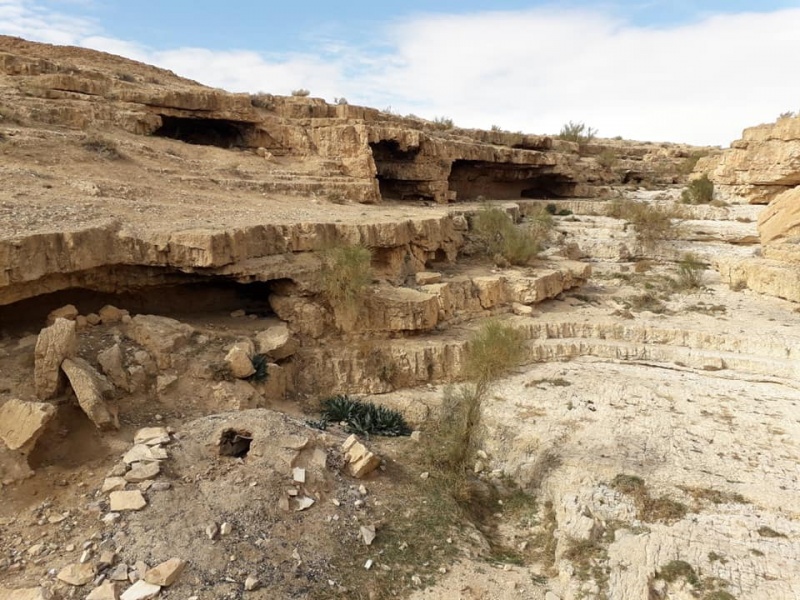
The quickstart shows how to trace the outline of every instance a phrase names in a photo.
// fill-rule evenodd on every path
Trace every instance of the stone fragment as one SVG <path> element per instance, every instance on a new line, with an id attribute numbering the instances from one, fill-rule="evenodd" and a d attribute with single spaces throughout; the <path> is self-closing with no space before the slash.
<path id="1" fill-rule="evenodd" d="M 158 476 L 160 472 L 160 466 L 158 462 L 149 462 L 136 465 L 129 471 L 125 474 L 124 478 L 127 482 L 136 483 L 152 479 Z"/>
<path id="2" fill-rule="evenodd" d="M 126 485 L 127 481 L 124 477 L 109 477 L 104 480 L 101 489 L 101 493 L 107 493 L 120 490 L 124 490 Z"/>
<path id="3" fill-rule="evenodd" d="M 111 493 L 109 498 L 110 506 L 110 510 L 114 512 L 131 511 L 137 511 L 142 509 L 147 505 L 147 501 L 139 490 L 131 491 L 115 491 Z"/>
<path id="4" fill-rule="evenodd" d="M 187 564 L 187 562 L 179 558 L 174 557 L 146 571 L 143 578 L 145 582 L 155 585 L 165 587 L 171 586 L 180 576 Z"/>
<path id="5" fill-rule="evenodd" d="M 376 536 L 376 531 L 374 526 L 361 526 L 359 531 L 361 538 L 365 545 L 370 546 L 374 540 Z"/>
<path id="6" fill-rule="evenodd" d="M 211 540 L 215 540 L 219 535 L 220 529 L 217 523 L 210 523 L 205 529 L 205 533 L 207 537 Z"/>
<path id="7" fill-rule="evenodd" d="M 109 550 L 102 551 L 98 560 L 98 564 L 101 568 L 106 567 L 113 565 L 116 560 L 116 552 Z"/>
<path id="8" fill-rule="evenodd" d="M 220 535 L 225 536 L 229 536 L 232 532 L 232 526 L 229 522 L 224 522 L 220 527 Z"/>
<path id="9" fill-rule="evenodd" d="M 156 379 L 156 388 L 159 393 L 163 393 L 169 389 L 178 379 L 177 375 L 171 374 L 165 374 L 161 375 L 158 375 Z"/>
<path id="10" fill-rule="evenodd" d="M 169 434 L 165 427 L 147 427 L 137 431 L 134 437 L 134 444 L 140 444 L 151 445 L 167 443 L 171 440 Z"/>
<path id="11" fill-rule="evenodd" d="M 112 305 L 106 305 L 100 309 L 98 316 L 101 322 L 106 325 L 118 323 L 122 321 L 124 317 L 129 315 L 128 310 L 120 309 Z"/>
<path id="12" fill-rule="evenodd" d="M 57 318 L 53 325 L 42 330 L 37 340 L 34 352 L 35 359 L 34 368 L 34 384 L 37 396 L 40 400 L 46 400 L 56 396 L 64 389 L 65 379 L 60 368 L 64 359 L 74 356 L 77 348 L 76 323 L 67 319 Z"/>
<path id="13" fill-rule="evenodd" d="M 233 346 L 227 354 L 225 360 L 232 375 L 239 379 L 244 379 L 253 375 L 256 371 L 251 359 L 252 355 L 252 343 L 239 342 Z"/>
<path id="14" fill-rule="evenodd" d="M 293 481 L 297 483 L 306 483 L 306 469 L 299 467 L 294 467 L 293 470 Z"/>
<path id="15" fill-rule="evenodd" d="M 238 309 L 233 311 L 230 313 L 231 318 L 242 318 L 246 316 L 246 311 L 242 309 Z"/>
<path id="16" fill-rule="evenodd" d="M 97 354 L 97 359 L 102 371 L 113 384 L 118 387 L 127 391 L 132 391 L 130 384 L 130 379 L 128 373 L 125 369 L 122 350 L 120 344 L 115 344 Z"/>
<path id="17" fill-rule="evenodd" d="M 287 358 L 292 355 L 297 351 L 297 342 L 292 336 L 288 325 L 282 322 L 259 333 L 255 336 L 256 346 L 259 353 L 267 355 L 274 360 L 281 360 Z"/>
<path id="18" fill-rule="evenodd" d="M 86 598 L 86 600 L 119 600 L 119 595 L 118 584 L 111 582 L 106 582 L 93 590 Z"/>
<path id="19" fill-rule="evenodd" d="M 160 586 L 148 583 L 143 580 L 139 580 L 130 587 L 121 595 L 120 600 L 148 600 L 157 596 L 160 592 L 161 588 Z"/>
<path id="20" fill-rule="evenodd" d="M 117 523 L 121 518 L 121 514 L 114 512 L 109 512 L 103 516 L 101 520 L 107 525 L 113 525 Z"/>
<path id="21" fill-rule="evenodd" d="M 5 600 L 55 600 L 55 598 L 50 591 L 43 587 L 23 588 L 19 588 L 13 589 L 0 586 L 0 599 Z"/>
<path id="22" fill-rule="evenodd" d="M 80 406 L 94 424 L 101 430 L 118 429 L 119 423 L 116 412 L 106 404 L 105 398 L 111 395 L 113 388 L 106 378 L 94 369 L 89 363 L 82 359 L 77 358 L 73 359 L 65 359 L 62 364 L 62 369 L 66 374 L 77 397 Z"/>
<path id="23" fill-rule="evenodd" d="M 440 283 L 442 280 L 442 274 L 437 272 L 417 272 L 415 275 L 416 284 L 421 286 L 424 285 L 428 285 Z"/>
<path id="24" fill-rule="evenodd" d="M 21 450 L 26 453 L 32 449 L 38 438 L 44 430 L 48 422 L 55 416 L 56 410 L 55 406 L 43 403 L 27 402 L 15 399 L 10 399 L 0 407 L 0 438 L 10 450 Z"/>
<path id="25" fill-rule="evenodd" d="M 99 315 L 95 313 L 91 313 L 87 315 L 86 316 L 86 320 L 89 325 L 95 326 L 100 324 L 101 320 Z"/>
<path id="26" fill-rule="evenodd" d="M 533 307 L 523 304 L 516 302 L 512 303 L 512 310 L 515 315 L 522 316 L 532 316 L 534 312 Z"/>
<path id="27" fill-rule="evenodd" d="M 222 410 L 245 410 L 258 407 L 263 405 L 263 397 L 255 387 L 246 381 L 241 380 L 237 380 L 232 382 L 226 381 L 221 382 L 213 386 L 212 390 L 212 395 L 217 406 Z"/>
<path id="28" fill-rule="evenodd" d="M 58 572 L 57 577 L 59 580 L 73 586 L 82 586 L 91 582 L 94 578 L 95 573 L 94 568 L 91 564 L 74 563 L 65 567 Z"/>
<path id="29" fill-rule="evenodd" d="M 315 499 L 305 496 L 304 497 L 298 498 L 295 505 L 295 511 L 298 512 L 306 510 L 315 504 Z"/>
<path id="30" fill-rule="evenodd" d="M 248 576 L 245 581 L 244 586 L 245 591 L 255 591 L 260 587 L 261 583 L 256 577 L 252 576 Z"/>
<path id="31" fill-rule="evenodd" d="M 124 455 L 122 459 L 124 463 L 129 465 L 136 462 L 152 462 L 157 460 L 150 446 L 142 444 L 136 444 Z"/>
<path id="32" fill-rule="evenodd" d="M 47 317 L 47 325 L 49 326 L 55 323 L 56 319 L 61 318 L 73 321 L 79 316 L 79 311 L 74 305 L 68 304 L 50 312 Z"/>
<path id="33" fill-rule="evenodd" d="M 78 315 L 75 319 L 76 327 L 77 331 L 81 331 L 86 329 L 89 325 L 86 317 L 82 315 Z"/>
<path id="34" fill-rule="evenodd" d="M 123 563 L 118 565 L 109 573 L 108 578 L 113 581 L 128 581 L 128 566 Z"/>
<path id="35" fill-rule="evenodd" d="M 158 367 L 162 369 L 173 367 L 174 355 L 187 346 L 194 331 L 192 327 L 176 320 L 165 317 L 153 315 L 136 315 L 132 319 L 128 329 L 128 335 L 141 346 L 147 349 L 154 358 Z"/>
<path id="36" fill-rule="evenodd" d="M 170 482 L 162 481 L 152 483 L 150 490 L 160 492 L 169 490 L 172 486 Z"/>
<path id="37" fill-rule="evenodd" d="M 356 478 L 363 478 L 377 468 L 380 464 L 380 458 L 365 447 L 357 438 L 354 433 L 343 442 L 342 449 L 346 463 L 346 469 L 349 474 Z"/>

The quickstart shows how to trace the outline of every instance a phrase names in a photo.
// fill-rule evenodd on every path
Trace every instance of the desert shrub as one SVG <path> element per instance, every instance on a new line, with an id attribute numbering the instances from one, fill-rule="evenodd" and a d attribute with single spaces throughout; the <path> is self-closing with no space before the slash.
<path id="1" fill-rule="evenodd" d="M 442 116 L 440 117 L 435 117 L 433 121 L 434 125 L 439 129 L 454 129 L 454 123 L 452 119 L 447 117 Z"/>
<path id="2" fill-rule="evenodd" d="M 466 352 L 465 366 L 467 377 L 479 385 L 483 386 L 503 375 L 520 364 L 525 353 L 524 338 L 520 331 L 507 324 L 494 320 L 489 320 L 470 338 Z"/>
<path id="3" fill-rule="evenodd" d="M 82 145 L 85 149 L 94 153 L 103 158 L 110 160 L 119 160 L 123 158 L 122 154 L 119 150 L 117 143 L 112 140 L 93 134 L 86 138 Z"/>
<path id="4" fill-rule="evenodd" d="M 372 435 L 379 435 L 393 437 L 411 435 L 411 429 L 405 420 L 402 414 L 397 411 L 381 406 L 377 406 L 370 402 L 364 402 L 345 395 L 339 395 L 322 400 L 322 412 L 321 419 L 313 425 L 324 430 L 329 423 L 345 423 L 348 432 L 367 436 Z"/>
<path id="5" fill-rule="evenodd" d="M 117 72 L 117 79 L 121 81 L 129 83 L 133 83 L 136 82 L 136 77 L 128 73 L 123 72 L 119 72 L 118 74 Z"/>
<path id="6" fill-rule="evenodd" d="M 295 97 L 306 97 L 310 96 L 310 91 L 307 89 L 299 88 L 301 89 L 296 89 L 291 91 L 291 95 Z"/>
<path id="7" fill-rule="evenodd" d="M 648 522 L 661 522 L 670 523 L 681 519 L 687 514 L 688 509 L 685 505 L 664 496 L 653 499 L 643 479 L 635 475 L 619 474 L 611 482 L 611 487 L 631 497 L 636 505 L 639 519 Z"/>
<path id="8" fill-rule="evenodd" d="M 610 169 L 614 167 L 618 162 L 618 158 L 616 154 L 613 150 L 609 149 L 604 149 L 597 157 L 597 161 L 600 166 L 606 169 Z"/>
<path id="9" fill-rule="evenodd" d="M 678 169 L 681 174 L 688 175 L 693 172 L 700 158 L 704 157 L 708 155 L 708 151 L 693 151 L 679 164 Z"/>
<path id="10" fill-rule="evenodd" d="M 700 581 L 694 568 L 688 562 L 681 560 L 673 560 L 659 569 L 654 577 L 671 583 L 676 581 L 681 578 L 694 587 L 700 586 Z"/>
<path id="11" fill-rule="evenodd" d="M 685 253 L 682 257 L 677 266 L 677 276 L 675 280 L 675 288 L 681 290 L 695 290 L 702 287 L 703 279 L 703 273 L 705 269 L 705 265 L 692 253 Z"/>
<path id="12" fill-rule="evenodd" d="M 489 257 L 501 257 L 510 264 L 517 265 L 526 265 L 540 252 L 549 235 L 553 225 L 551 216 L 544 210 L 534 213 L 528 224 L 519 226 L 515 225 L 511 217 L 504 211 L 498 208 L 485 206 L 473 218 L 473 228 L 480 246 Z"/>
<path id="13" fill-rule="evenodd" d="M 631 225 L 640 241 L 646 244 L 650 244 L 663 240 L 674 238 L 677 234 L 677 225 L 671 220 L 677 216 L 674 212 L 645 202 L 618 198 L 609 202 L 606 212 L 607 216 L 628 221 Z"/>
<path id="14" fill-rule="evenodd" d="M 275 107 L 275 97 L 271 94 L 263 92 L 258 92 L 250 95 L 250 102 L 253 107 L 268 110 L 273 110 Z"/>
<path id="15" fill-rule="evenodd" d="M 334 103 L 337 105 L 347 105 L 349 104 L 348 100 L 344 97 L 338 97 L 334 98 Z"/>
<path id="16" fill-rule="evenodd" d="M 595 128 L 588 127 L 582 122 L 577 122 L 569 121 L 567 124 L 563 125 L 557 137 L 560 139 L 577 143 L 582 144 L 588 143 L 596 137 L 597 131 Z"/>
<path id="17" fill-rule="evenodd" d="M 713 200 L 714 184 L 709 178 L 707 174 L 703 174 L 702 176 L 691 181 L 683 191 L 681 195 L 681 201 L 686 204 L 708 204 Z"/>
<path id="18" fill-rule="evenodd" d="M 367 287 L 372 280 L 371 260 L 372 256 L 370 250 L 360 245 L 342 245 L 333 247 L 323 251 L 321 272 L 323 293 L 330 304 L 342 316 L 352 320 L 357 315 L 360 302 Z"/>
<path id="19" fill-rule="evenodd" d="M 264 382 L 268 377 L 268 371 L 269 357 L 264 354 L 256 354 L 251 358 L 251 362 L 256 372 L 247 379 L 258 382 Z"/>

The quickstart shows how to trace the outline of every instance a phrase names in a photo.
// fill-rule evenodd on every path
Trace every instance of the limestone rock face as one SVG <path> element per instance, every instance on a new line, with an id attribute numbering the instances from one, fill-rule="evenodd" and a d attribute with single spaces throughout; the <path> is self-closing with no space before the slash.
<path id="1" fill-rule="evenodd" d="M 37 395 L 42 401 L 55 397 L 62 391 L 64 384 L 64 378 L 60 368 L 64 359 L 74 356 L 77 342 L 75 321 L 57 318 L 53 325 L 42 330 L 38 337 L 35 349 L 35 359 L 34 382 Z"/>
<path id="2" fill-rule="evenodd" d="M 262 354 L 266 354 L 274 360 L 281 360 L 293 355 L 297 348 L 297 343 L 292 337 L 290 330 L 286 323 L 278 323 L 255 335 L 255 339 L 258 352 Z"/>
<path id="3" fill-rule="evenodd" d="M 185 347 L 188 343 L 194 330 L 191 326 L 170 318 L 153 315 L 138 315 L 133 318 L 128 330 L 128 335 L 151 353 L 160 369 L 166 369 L 173 366 L 174 359 L 173 354 Z"/>
<path id="4" fill-rule="evenodd" d="M 776 196 L 766 209 L 759 215 L 758 227 L 761 243 L 765 245 L 789 241 L 793 238 L 797 241 L 800 237 L 800 187 L 795 187 Z M 800 153 L 800 142 L 798 142 L 798 150 Z"/>
<path id="5" fill-rule="evenodd" d="M 744 197 L 754 204 L 766 204 L 784 191 L 800 184 L 800 117 L 780 118 L 774 123 L 756 126 L 744 130 L 742 139 L 733 142 L 731 148 L 720 154 L 707 157 L 700 160 L 695 169 L 695 173 L 708 173 L 712 181 L 723 189 Z"/>
<path id="6" fill-rule="evenodd" d="M 82 409 L 99 429 L 119 429 L 119 422 L 115 411 L 107 405 L 105 400 L 113 391 L 113 386 L 85 360 L 78 358 L 74 359 L 66 359 L 61 366 L 68 378 Z"/>

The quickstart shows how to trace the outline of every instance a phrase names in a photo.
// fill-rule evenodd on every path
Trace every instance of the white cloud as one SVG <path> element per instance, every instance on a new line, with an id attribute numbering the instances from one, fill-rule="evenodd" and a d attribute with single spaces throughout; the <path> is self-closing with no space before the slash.
<path id="1" fill-rule="evenodd" d="M 584 121 L 605 135 L 656 141 L 666 140 L 724 145 L 738 137 L 744 127 L 773 119 L 781 112 L 800 108 L 800 81 L 795 78 L 800 61 L 796 48 L 796 32 L 800 30 L 800 9 L 712 16 L 690 24 L 660 28 L 642 28 L 594 10 L 537 9 L 513 12 L 488 12 L 465 15 L 421 15 L 388 25 L 376 34 L 381 50 L 328 39 L 305 54 L 268 55 L 246 50 L 219 51 L 200 48 L 179 48 L 159 52 L 137 43 L 109 38 L 95 23 L 42 9 L 34 0 L 0 0 L 0 31 L 43 41 L 77 44 L 119 54 L 161 66 L 198 81 L 234 91 L 267 91 L 280 94 L 302 87 L 328 99 L 343 95 L 353 102 L 431 117 L 445 114 L 461 125 L 487 127 L 493 124 L 538 133 L 554 133 L 568 120 Z"/>

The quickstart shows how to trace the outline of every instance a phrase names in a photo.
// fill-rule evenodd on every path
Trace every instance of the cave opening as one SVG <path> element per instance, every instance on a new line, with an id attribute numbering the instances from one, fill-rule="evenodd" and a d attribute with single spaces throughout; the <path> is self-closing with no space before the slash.
<path id="1" fill-rule="evenodd" d="M 173 274 L 155 285 L 136 285 L 115 292 L 103 291 L 82 287 L 71 288 L 40 295 L 0 307 L 0 336 L 16 336 L 38 332 L 46 323 L 47 316 L 51 311 L 69 304 L 75 305 L 81 315 L 95 314 L 104 306 L 109 304 L 129 311 L 131 315 L 140 314 L 155 314 L 188 321 L 195 317 L 229 315 L 236 310 L 261 318 L 275 316 L 269 300 L 270 294 L 286 292 L 293 284 L 291 280 L 283 279 L 261 282 L 241 283 L 225 278 L 210 278 L 187 274 Z"/>
<path id="2" fill-rule="evenodd" d="M 373 157 L 376 167 L 381 199 L 388 200 L 412 201 L 417 200 L 435 200 L 436 196 L 430 181 L 420 179 L 419 165 L 416 161 L 420 151 L 419 147 L 411 147 L 404 150 L 396 140 L 382 140 L 370 144 Z"/>
<path id="3" fill-rule="evenodd" d="M 152 134 L 158 137 L 164 137 L 181 141 L 189 144 L 214 146 L 227 149 L 234 148 L 249 147 L 248 141 L 256 132 L 254 124 L 248 122 L 218 119 L 175 117 L 162 115 L 162 126 Z"/>
<path id="4" fill-rule="evenodd" d="M 457 201 L 470 201 L 479 199 L 496 200 L 510 200 L 524 198 L 558 198 L 571 196 L 577 184 L 562 174 L 548 172 L 549 167 L 521 164 L 458 159 L 453 162 L 448 182 L 450 190 L 456 193 Z"/>

